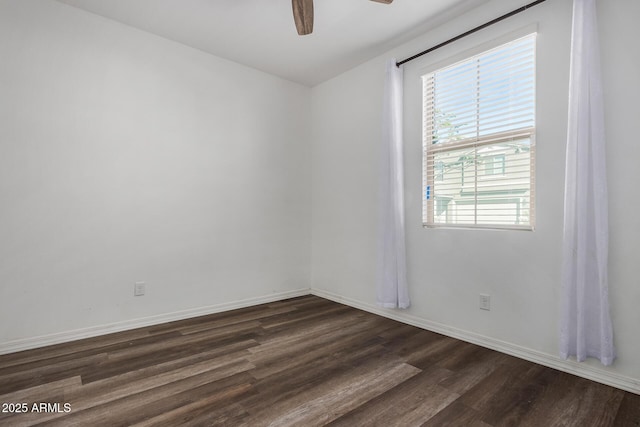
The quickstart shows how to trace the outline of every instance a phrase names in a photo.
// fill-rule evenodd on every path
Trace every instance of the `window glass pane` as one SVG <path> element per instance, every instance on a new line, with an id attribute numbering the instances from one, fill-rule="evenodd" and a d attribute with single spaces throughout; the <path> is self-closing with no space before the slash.
<path id="1" fill-rule="evenodd" d="M 533 226 L 534 191 L 533 184 L 535 114 L 535 34 L 512 42 L 437 71 L 423 77 L 424 93 L 425 158 L 424 162 L 425 202 L 425 224 L 490 226 L 494 225 Z"/>

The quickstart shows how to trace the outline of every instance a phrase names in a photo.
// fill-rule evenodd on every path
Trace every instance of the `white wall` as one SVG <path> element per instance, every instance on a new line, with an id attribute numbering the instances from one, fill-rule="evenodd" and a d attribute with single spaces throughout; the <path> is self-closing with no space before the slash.
<path id="1" fill-rule="evenodd" d="M 640 156 L 634 125 L 640 115 L 637 75 L 640 68 L 640 52 L 631 46 L 640 36 L 635 20 L 640 14 L 640 3 L 634 0 L 599 0 L 607 114 L 611 220 L 610 277 L 612 314 L 619 357 L 612 368 L 600 370 L 594 360 L 581 365 L 557 359 L 563 206 L 563 191 L 571 19 L 571 1 L 550 1 L 405 66 L 405 185 L 408 273 L 413 306 L 405 312 L 385 312 L 390 315 L 542 361 L 586 376 L 616 378 L 628 389 L 640 390 L 640 343 L 634 330 L 640 323 L 639 265 L 635 260 L 639 251 L 638 186 L 640 171 L 634 164 Z M 537 223 L 536 232 L 423 229 L 421 225 L 421 74 L 425 68 L 532 25 L 538 27 L 537 166 Z M 513 1 L 495 0 L 386 54 L 312 89 L 313 160 L 312 287 L 316 293 L 375 311 L 377 156 L 380 141 L 382 90 L 385 59 L 394 56 L 401 59 L 513 9 Z M 492 295 L 492 311 L 482 311 L 478 308 L 480 292 Z"/>
<path id="2" fill-rule="evenodd" d="M 37 337 L 179 312 L 285 295 L 310 288 L 310 206 L 309 89 L 49 0 L 0 0 L 0 345 L 10 349 L 12 344 Z M 145 280 L 148 295 L 133 298 L 133 283 Z"/>

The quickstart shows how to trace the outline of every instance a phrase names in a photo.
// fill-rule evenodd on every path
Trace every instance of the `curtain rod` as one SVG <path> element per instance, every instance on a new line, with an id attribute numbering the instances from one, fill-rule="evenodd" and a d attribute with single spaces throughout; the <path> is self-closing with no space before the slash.
<path id="1" fill-rule="evenodd" d="M 466 32 L 452 38 L 435 46 L 421 52 L 396 63 L 397 68 L 398 67 L 404 64 L 440 48 L 458 40 L 474 33 L 492 25 L 510 17 L 525 11 L 530 8 L 546 1 L 547 0 L 537 0 L 510 12 L 472 29 Z"/>

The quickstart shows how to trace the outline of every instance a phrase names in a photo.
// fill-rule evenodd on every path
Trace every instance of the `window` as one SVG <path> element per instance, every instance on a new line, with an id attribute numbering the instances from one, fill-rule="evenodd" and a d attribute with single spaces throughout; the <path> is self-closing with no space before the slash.
<path id="1" fill-rule="evenodd" d="M 484 163 L 485 173 L 487 175 L 492 175 L 496 174 L 505 175 L 505 154 L 499 154 L 497 155 L 491 155 L 485 156 L 480 160 Z"/>
<path id="2" fill-rule="evenodd" d="M 423 76 L 423 225 L 430 226 L 534 229 L 535 214 L 535 33 Z"/>

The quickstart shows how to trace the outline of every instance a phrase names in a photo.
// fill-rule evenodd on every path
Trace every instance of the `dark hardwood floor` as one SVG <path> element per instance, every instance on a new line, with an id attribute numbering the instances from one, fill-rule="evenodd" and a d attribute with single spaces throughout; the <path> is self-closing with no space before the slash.
<path id="1" fill-rule="evenodd" d="M 41 425 L 54 426 L 212 426 L 452 426 L 640 426 L 640 396 L 609 387 L 516 358 L 312 296 L 304 297 L 12 354 L 0 356 L 0 402 L 8 412 L 0 413 L 0 425 L 13 426 Z M 14 413 L 18 404 L 26 404 L 26 413 Z"/>

